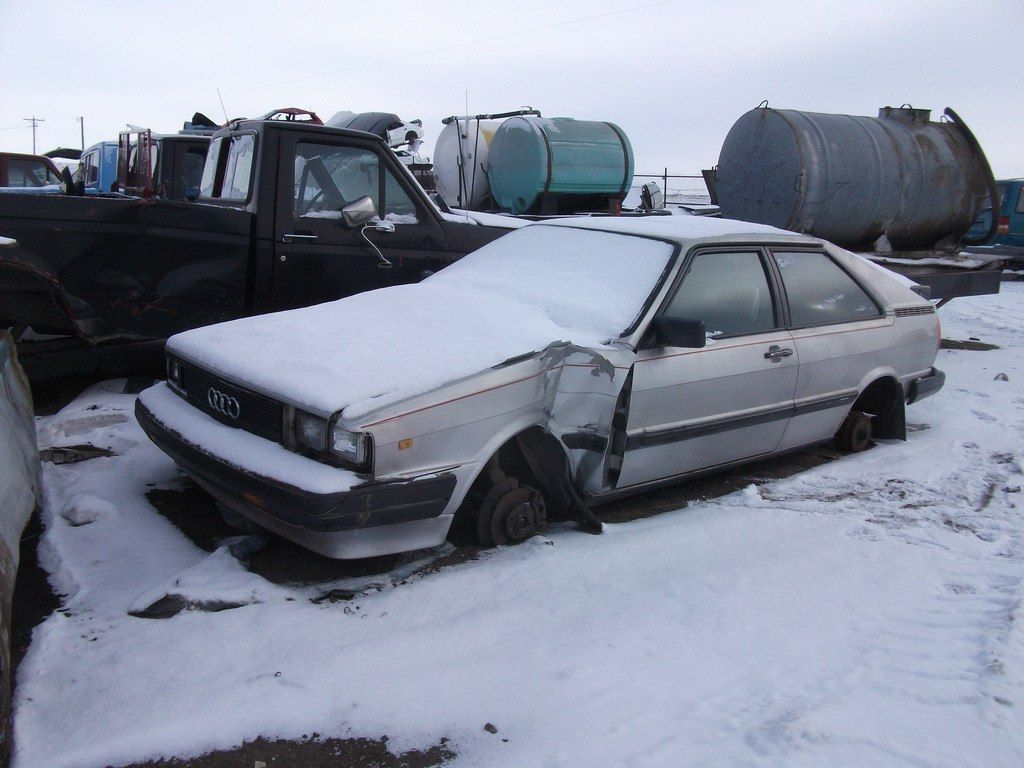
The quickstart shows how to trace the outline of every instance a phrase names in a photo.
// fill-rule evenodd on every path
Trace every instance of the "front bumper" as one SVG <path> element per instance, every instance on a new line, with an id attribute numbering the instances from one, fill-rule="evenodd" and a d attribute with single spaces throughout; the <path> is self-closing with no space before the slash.
<path id="1" fill-rule="evenodd" d="M 909 388 L 906 403 L 911 404 L 936 393 L 941 389 L 945 381 L 945 374 L 940 370 L 933 367 L 930 374 L 920 378 L 911 381 Z"/>
<path id="2" fill-rule="evenodd" d="M 440 473 L 417 479 L 362 483 L 344 491 L 321 493 L 305 489 L 245 469 L 212 453 L 186 438 L 158 416 L 140 398 L 134 407 L 137 421 L 149 438 L 202 487 L 230 509 L 282 536 L 325 556 L 344 559 L 390 554 L 439 544 L 445 538 L 452 516 L 443 514 L 457 485 L 454 473 Z M 211 428 L 233 429 L 211 421 Z"/>

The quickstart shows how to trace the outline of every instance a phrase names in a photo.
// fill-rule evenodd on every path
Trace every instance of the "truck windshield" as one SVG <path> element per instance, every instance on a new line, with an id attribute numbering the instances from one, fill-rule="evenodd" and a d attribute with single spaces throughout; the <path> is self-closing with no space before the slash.
<path id="1" fill-rule="evenodd" d="M 200 196 L 244 203 L 249 197 L 255 151 L 255 134 L 248 133 L 226 137 L 218 137 L 211 141 L 204 165 L 200 188 Z M 226 157 L 222 158 L 223 145 L 226 139 L 229 143 L 226 152 Z"/>
<path id="2" fill-rule="evenodd" d="M 207 154 L 203 169 L 200 185 L 200 195 L 203 197 L 214 197 L 214 185 L 221 148 L 223 141 L 223 137 L 217 137 L 211 141 Z"/>
<path id="3" fill-rule="evenodd" d="M 225 168 L 220 197 L 227 200 L 244 201 L 248 199 L 252 168 L 254 158 L 255 138 L 251 133 L 232 137 Z"/>

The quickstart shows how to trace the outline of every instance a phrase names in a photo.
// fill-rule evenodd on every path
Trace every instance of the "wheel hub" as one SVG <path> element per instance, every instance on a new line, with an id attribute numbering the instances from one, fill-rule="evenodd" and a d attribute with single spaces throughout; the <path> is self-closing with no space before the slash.
<path id="1" fill-rule="evenodd" d="M 478 513 L 478 537 L 481 543 L 487 545 L 498 545 L 522 542 L 543 530 L 546 525 L 546 506 L 542 495 L 535 489 L 529 486 L 520 486 L 513 477 L 495 484 L 487 495 Z"/>

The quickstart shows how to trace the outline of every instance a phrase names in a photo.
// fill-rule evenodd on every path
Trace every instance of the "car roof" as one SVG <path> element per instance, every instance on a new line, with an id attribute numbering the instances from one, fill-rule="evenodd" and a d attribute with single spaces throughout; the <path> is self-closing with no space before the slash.
<path id="1" fill-rule="evenodd" d="M 49 158 L 43 155 L 27 153 L 10 152 L 5 151 L 0 152 L 0 156 L 11 158 L 41 160 L 45 162 L 52 162 Z"/>
<path id="2" fill-rule="evenodd" d="M 819 239 L 761 224 L 713 217 L 690 215 L 652 215 L 648 216 L 599 216 L 552 219 L 539 222 L 533 226 L 559 226 L 598 230 L 614 233 L 661 238 L 683 243 L 712 239 L 734 242 L 749 240 L 762 241 L 766 240 L 815 244 L 820 243 Z"/>

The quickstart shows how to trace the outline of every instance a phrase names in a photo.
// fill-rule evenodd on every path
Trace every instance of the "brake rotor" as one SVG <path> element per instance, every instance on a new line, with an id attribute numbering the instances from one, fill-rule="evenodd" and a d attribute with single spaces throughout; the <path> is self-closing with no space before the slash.
<path id="1" fill-rule="evenodd" d="M 476 533 L 477 541 L 483 546 L 492 546 L 496 543 L 491 533 L 491 522 L 499 501 L 508 493 L 518 488 L 518 481 L 513 477 L 506 477 L 502 475 L 502 479 L 498 480 L 492 485 L 481 504 L 478 510 L 476 518 Z"/>
<path id="2" fill-rule="evenodd" d="M 490 534 L 495 544 L 519 543 L 540 532 L 546 525 L 546 507 L 542 495 L 536 490 L 528 486 L 520 486 L 505 492 L 498 501 L 491 516 L 490 525 Z"/>

